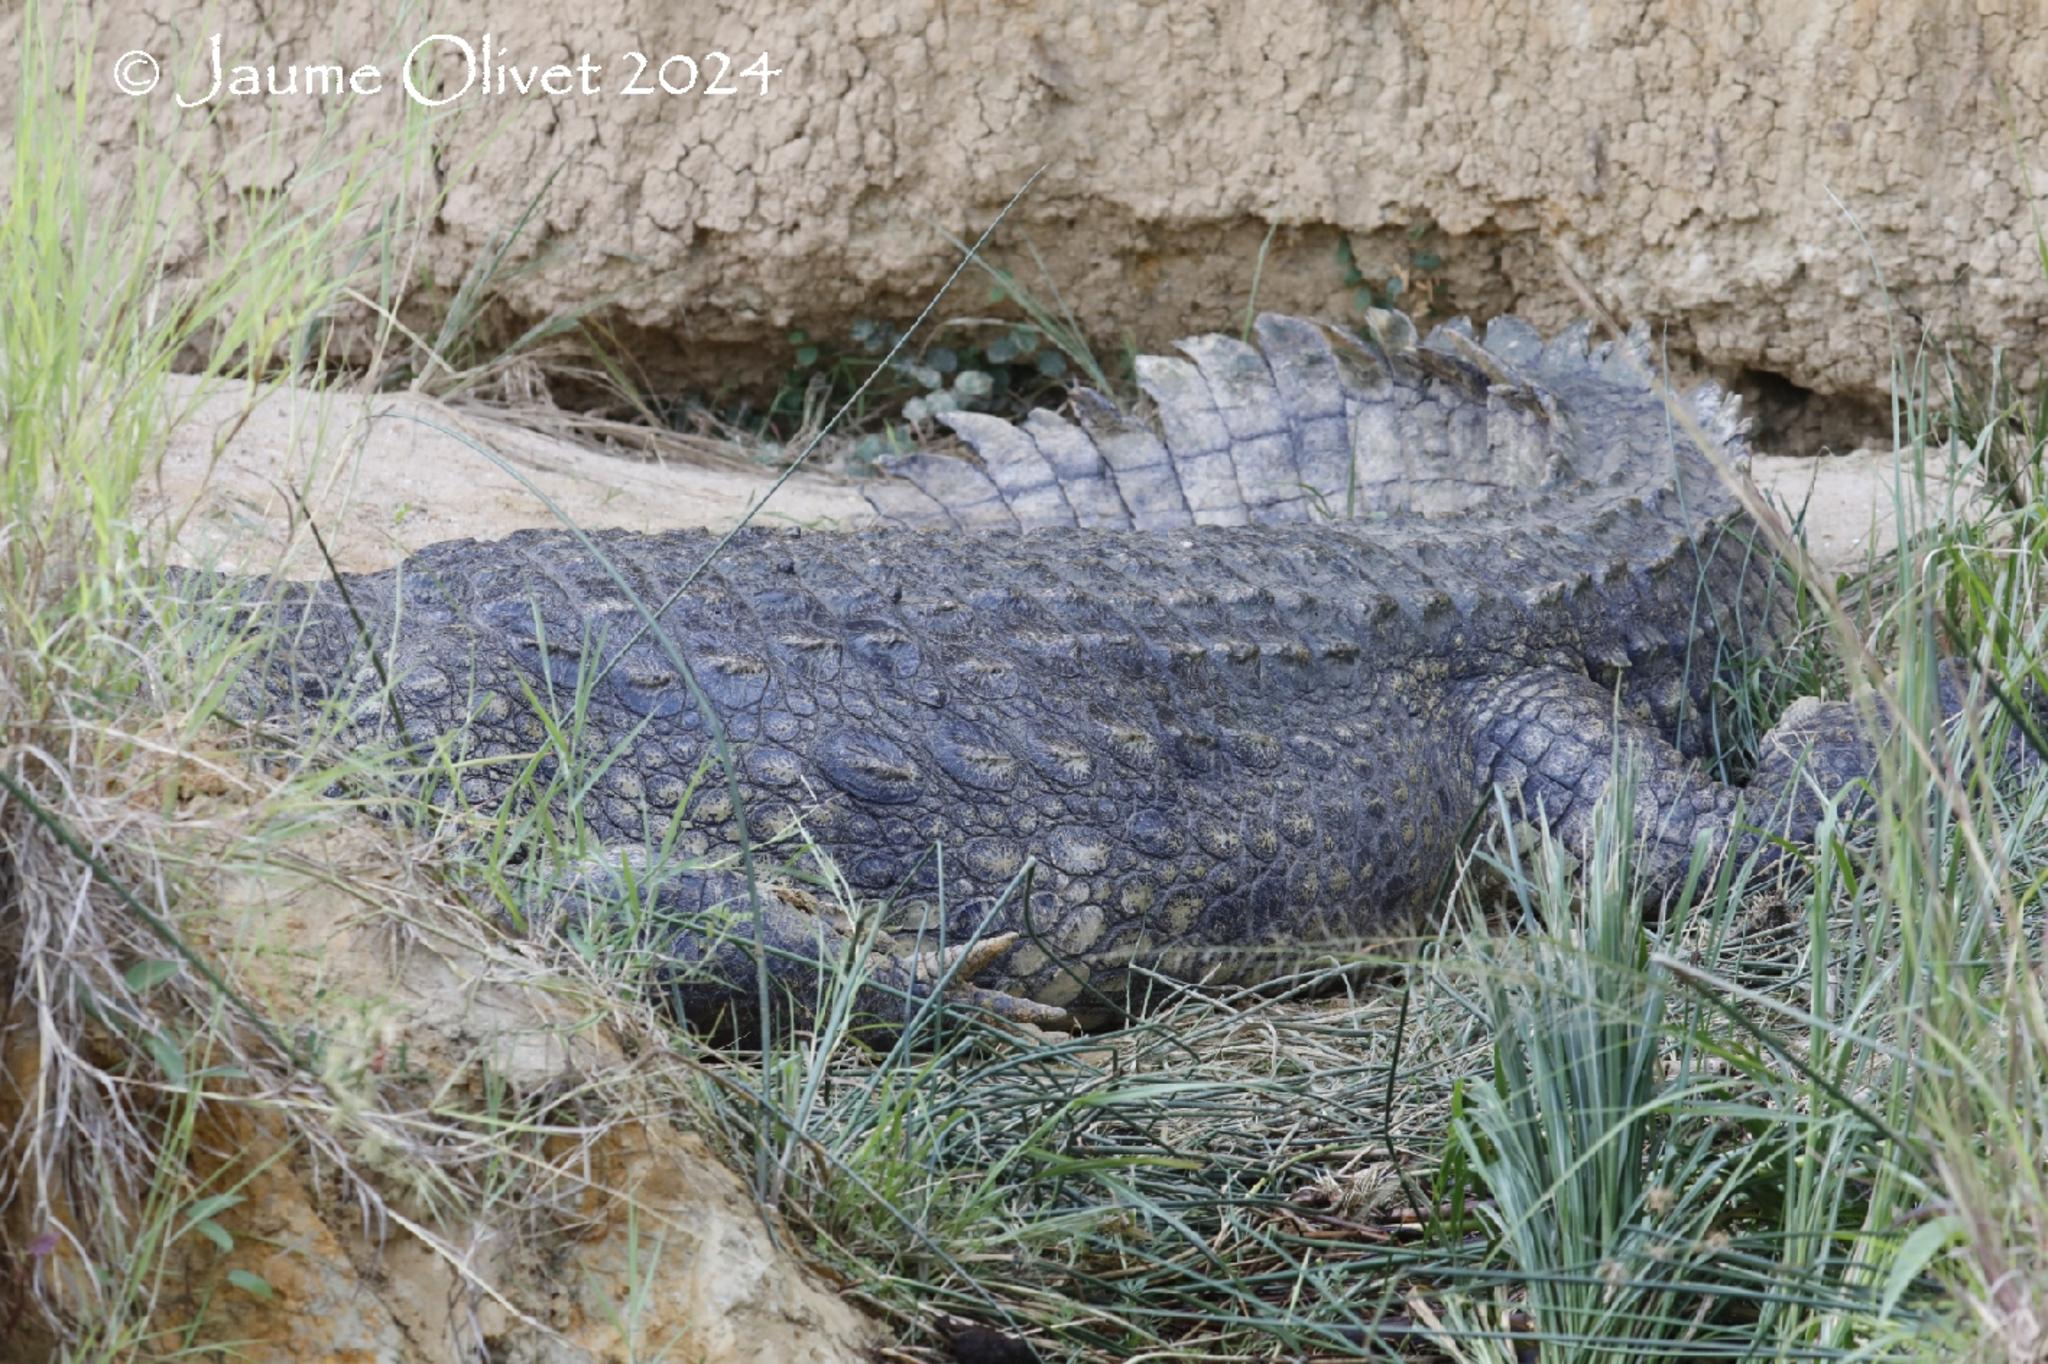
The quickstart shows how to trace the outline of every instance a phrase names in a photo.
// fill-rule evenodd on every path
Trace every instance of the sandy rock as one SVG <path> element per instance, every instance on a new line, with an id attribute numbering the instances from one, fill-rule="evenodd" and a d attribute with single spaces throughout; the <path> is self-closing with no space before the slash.
<path id="1" fill-rule="evenodd" d="M 853 484 L 799 471 L 764 504 L 777 470 L 692 463 L 658 464 L 602 453 L 574 441 L 552 438 L 486 415 L 407 395 L 317 395 L 285 385 L 252 391 L 233 385 L 206 388 L 176 376 L 170 381 L 180 421 L 141 510 L 169 538 L 180 562 L 319 577 L 326 569 L 306 522 L 309 513 L 336 564 L 345 571 L 378 571 L 426 544 L 461 537 L 496 538 L 518 528 L 561 526 L 556 510 L 581 527 L 648 531 L 689 526 L 728 527 L 759 503 L 758 523 L 826 527 L 866 522 L 873 515 Z"/>
<path id="2" fill-rule="evenodd" d="M 1923 505 L 1935 516 L 1978 508 L 1982 494 L 1978 481 L 1937 467 L 1925 471 L 1925 502 L 1920 504 L 1911 459 L 1902 462 L 1891 450 L 1860 449 L 1845 455 L 1812 457 L 1759 455 L 1752 460 L 1751 476 L 1770 501 L 1785 513 L 1788 523 L 1803 524 L 1808 551 L 1817 565 L 1837 573 L 1852 573 L 1875 566 L 1896 548 L 1899 538 L 1899 508 L 1902 497 L 1907 506 Z"/>
<path id="3" fill-rule="evenodd" d="M 379 1238 L 374 1220 L 264 1110 L 213 1105 L 197 1148 L 221 1163 L 217 1187 L 249 1177 L 246 1200 L 218 1217 L 236 1248 L 218 1257 L 198 1238 L 187 1248 L 185 1307 L 200 1319 L 202 1339 L 238 1341 L 238 1357 L 254 1360 L 332 1358 L 427 1363 L 484 1355 L 539 1364 L 663 1357 L 710 1361 L 788 1360 L 816 1364 L 867 1359 L 875 1328 L 777 1242 L 745 1186 L 699 1139 L 657 1112 L 604 1120 L 588 1139 L 550 1141 L 551 1172 L 522 1166 L 502 1205 L 462 1211 L 475 1222 L 439 1218 L 407 1187 L 421 1158 L 378 1134 L 410 1130 L 337 1121 L 336 1140 L 373 1178 L 396 1215 Z M 400 922 L 386 912 L 409 877 L 385 832 L 354 824 L 294 841 L 271 865 L 234 871 L 223 880 L 217 929 L 275 1012 L 323 1041 L 330 1092 L 363 1097 L 394 1084 L 439 1098 L 436 1112 L 482 1112 L 533 1093 L 566 1092 L 628 1064 L 610 1035 L 567 982 L 418 927 L 416 900 Z M 235 1269 L 258 1275 L 272 1290 L 267 1300 L 228 1281 Z M 421 1132 L 435 1126 L 431 1113 L 413 1113 Z"/>
<path id="4" fill-rule="evenodd" d="M 1579 3 L 1299 0 L 1258 6 L 937 4 L 916 0 L 754 7 L 601 0 L 566 11 L 521 0 L 447 0 L 431 10 L 355 0 L 147 7 L 101 0 L 89 114 L 114 166 L 131 142 L 135 102 L 112 88 L 116 55 L 140 49 L 160 61 L 161 84 L 142 100 L 181 144 L 215 222 L 243 195 L 315 195 L 335 158 L 400 128 L 404 54 L 434 33 L 432 99 L 463 88 L 462 40 L 493 72 L 431 115 L 435 155 L 412 189 L 447 193 L 417 244 L 423 273 L 450 290 L 543 189 L 538 227 L 515 247 L 504 295 L 528 319 L 574 311 L 603 296 L 646 368 L 714 382 L 787 364 L 789 328 L 840 337 L 856 318 L 907 318 L 1012 193 L 1044 168 L 1000 239 L 1027 284 L 1046 292 L 1022 245 L 1035 245 L 1062 300 L 1105 349 L 1239 324 L 1256 272 L 1261 306 L 1327 312 L 1348 304 L 1336 249 L 1347 235 L 1368 281 L 1406 280 L 1405 302 L 1485 316 L 1513 306 L 1550 325 L 1583 311 L 1559 271 L 1566 261 L 1622 316 L 1667 327 L 1672 350 L 1724 373 L 1758 370 L 1815 391 L 1871 398 L 1888 383 L 1887 286 L 1902 324 L 2036 354 L 2048 347 L 2048 298 L 2033 228 L 2048 192 L 2039 138 L 2048 110 L 2048 15 L 2034 5 Z M 181 111 L 210 88 L 206 39 L 218 32 L 225 66 L 302 68 L 297 94 L 220 96 Z M 385 86 L 352 102 L 305 92 L 307 66 L 377 66 Z M 512 79 L 589 57 L 592 93 L 519 93 Z M 691 94 L 638 96 L 671 53 L 699 62 Z M 981 309 L 986 281 L 974 276 L 952 304 Z M 762 53 L 778 77 L 742 75 Z"/>

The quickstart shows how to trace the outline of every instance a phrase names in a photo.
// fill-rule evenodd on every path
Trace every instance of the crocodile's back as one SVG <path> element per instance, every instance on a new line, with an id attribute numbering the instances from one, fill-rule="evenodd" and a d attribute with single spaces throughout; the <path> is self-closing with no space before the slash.
<path id="1" fill-rule="evenodd" d="M 679 823 L 681 851 L 716 855 L 801 825 L 857 890 L 954 939 L 988 928 L 1026 934 L 999 969 L 1006 988 L 1063 1004 L 1088 985 L 1114 990 L 1125 962 L 1244 978 L 1270 968 L 1257 949 L 1375 933 L 1409 919 L 1434 889 L 1490 782 L 1474 699 L 1522 676 L 1559 671 L 1603 685 L 1670 739 L 1710 691 L 1712 659 L 1745 622 L 1764 622 L 1767 579 L 1729 498 L 1623 354 L 1590 358 L 1505 330 L 1484 350 L 1454 333 L 1437 350 L 1333 346 L 1299 322 L 1262 319 L 1263 351 L 1211 339 L 1190 345 L 1197 362 L 1141 368 L 1161 407 L 1159 434 L 1083 398 L 1079 425 L 1036 414 L 1023 428 L 960 420 L 983 463 L 919 457 L 884 508 L 923 525 L 852 533 L 742 532 L 721 549 L 712 535 L 524 532 L 495 543 L 453 542 L 419 552 L 400 569 L 291 593 L 300 629 L 272 680 L 274 705 L 376 680 L 354 622 L 368 622 L 395 701 L 357 710 L 361 727 L 422 742 L 446 735 L 464 756 L 464 796 L 488 808 L 517 793 L 524 760 L 570 740 L 574 808 L 600 844 L 652 843 Z M 732 744 L 739 801 L 718 766 L 707 707 Z M 1695 405 L 1717 440 L 1733 441 L 1727 410 L 1713 397 Z"/>

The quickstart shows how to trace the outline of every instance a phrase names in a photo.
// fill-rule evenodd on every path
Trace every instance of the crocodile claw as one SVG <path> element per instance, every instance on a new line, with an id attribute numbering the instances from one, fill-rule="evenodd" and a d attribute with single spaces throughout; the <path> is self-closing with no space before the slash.
<path id="1" fill-rule="evenodd" d="M 914 977 L 922 985 L 953 979 L 967 981 L 992 964 L 1020 939 L 1020 935 L 1014 931 L 980 938 L 974 941 L 918 953 L 907 960 Z"/>

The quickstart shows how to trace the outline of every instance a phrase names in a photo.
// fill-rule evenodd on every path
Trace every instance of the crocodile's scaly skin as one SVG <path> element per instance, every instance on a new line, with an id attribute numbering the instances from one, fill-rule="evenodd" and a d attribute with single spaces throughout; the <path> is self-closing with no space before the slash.
<path id="1" fill-rule="evenodd" d="M 1737 792 L 1696 772 L 1718 659 L 1771 644 L 1776 563 L 1648 377 L 1642 345 L 1587 349 L 1583 328 L 1548 342 L 1513 320 L 1417 341 L 1404 318 L 1382 314 L 1371 342 L 1279 316 L 1259 319 L 1256 347 L 1213 336 L 1184 343 L 1190 360 L 1141 360 L 1156 425 L 1080 394 L 1077 424 L 1038 412 L 1019 428 L 976 415 L 954 420 L 981 460 L 913 456 L 876 496 L 898 527 L 846 533 L 743 531 L 708 566 L 714 535 L 539 532 L 431 546 L 391 572 L 278 591 L 287 627 L 261 703 L 276 716 L 343 692 L 360 736 L 449 742 L 469 805 L 494 808 L 529 755 L 551 747 L 539 710 L 574 715 L 579 812 L 597 845 L 644 847 L 679 819 L 678 851 L 715 856 L 796 820 L 860 894 L 894 903 L 883 983 L 919 991 L 916 947 L 1013 932 L 964 964 L 985 989 L 1091 1016 L 1120 996 L 1131 961 L 1189 978 L 1255 979 L 1321 941 L 1354 941 L 1411 924 L 1439 887 L 1459 839 L 1499 785 L 1567 831 L 1582 829 L 1620 742 L 1641 756 L 1638 808 L 1658 862 L 1729 841 Z M 736 872 L 676 876 L 659 893 L 673 914 L 737 902 L 727 937 L 692 919 L 667 944 L 696 970 L 690 1000 L 751 999 L 756 911 L 780 982 L 801 987 L 813 958 L 843 950 L 841 931 L 803 895 L 767 894 L 752 911 Z M 1722 458 L 1743 456 L 1732 400 L 1704 390 L 1686 408 Z M 735 783 L 722 772 L 683 664 L 737 754 Z M 1057 1019 L 1053 1010 L 976 993 L 1021 1018 Z M 383 702 L 359 615 L 396 690 Z M 1029 864 L 1029 890 L 997 900 Z"/>

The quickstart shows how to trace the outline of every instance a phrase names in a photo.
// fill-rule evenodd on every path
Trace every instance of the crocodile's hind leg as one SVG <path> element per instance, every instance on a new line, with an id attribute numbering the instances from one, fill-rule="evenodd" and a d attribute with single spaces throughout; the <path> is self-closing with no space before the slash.
<path id="1" fill-rule="evenodd" d="M 1471 735 L 1477 771 L 1485 787 L 1499 786 L 1529 816 L 1542 818 L 1568 846 L 1583 847 L 1592 832 L 1594 816 L 1614 777 L 1617 758 L 1634 762 L 1635 817 L 1642 860 L 1655 881 L 1686 862 L 1700 837 L 1723 845 L 1732 831 L 1740 790 L 1707 778 L 1657 731 L 1617 708 L 1614 696 L 1582 673 L 1560 667 L 1537 669 L 1476 684 L 1470 694 Z"/>
<path id="2" fill-rule="evenodd" d="M 1763 738 L 1758 768 L 1748 786 L 1740 788 L 1707 778 L 1652 727 L 1617 709 L 1612 694 L 1582 674 L 1560 666 L 1478 683 L 1469 692 L 1474 755 L 1481 779 L 1504 788 L 1532 815 L 1539 813 L 1567 843 L 1580 846 L 1591 832 L 1594 814 L 1613 778 L 1617 755 L 1633 755 L 1636 821 L 1643 868 L 1652 887 L 1667 887 L 1702 843 L 1709 854 L 1780 856 L 1781 843 L 1809 844 L 1831 804 L 1877 773 L 1878 745 L 1859 705 L 1803 698 Z M 1944 714 L 1953 718 L 1965 710 L 1967 685 L 1961 665 L 1944 663 L 1939 695 Z M 2007 748 L 2008 761 L 2038 762 L 2015 735 Z"/>
<path id="3" fill-rule="evenodd" d="M 779 1027 L 806 1027 L 820 1021 L 829 991 L 847 971 L 859 970 L 849 1013 L 862 1025 L 899 1028 L 927 1006 L 935 995 L 1044 1031 L 1071 1031 L 1075 1023 L 1064 1009 L 973 984 L 973 979 L 1015 945 L 1016 933 L 993 935 L 952 946 L 906 945 L 879 933 L 867 951 L 858 951 L 854 927 L 832 906 L 794 885 L 764 877 L 751 897 L 745 877 L 736 871 L 654 866 L 638 848 L 587 859 L 537 896 L 529 927 L 597 933 L 615 924 L 651 955 L 655 989 L 694 1027 L 753 1040 L 759 1035 L 763 962 L 770 1006 Z"/>

